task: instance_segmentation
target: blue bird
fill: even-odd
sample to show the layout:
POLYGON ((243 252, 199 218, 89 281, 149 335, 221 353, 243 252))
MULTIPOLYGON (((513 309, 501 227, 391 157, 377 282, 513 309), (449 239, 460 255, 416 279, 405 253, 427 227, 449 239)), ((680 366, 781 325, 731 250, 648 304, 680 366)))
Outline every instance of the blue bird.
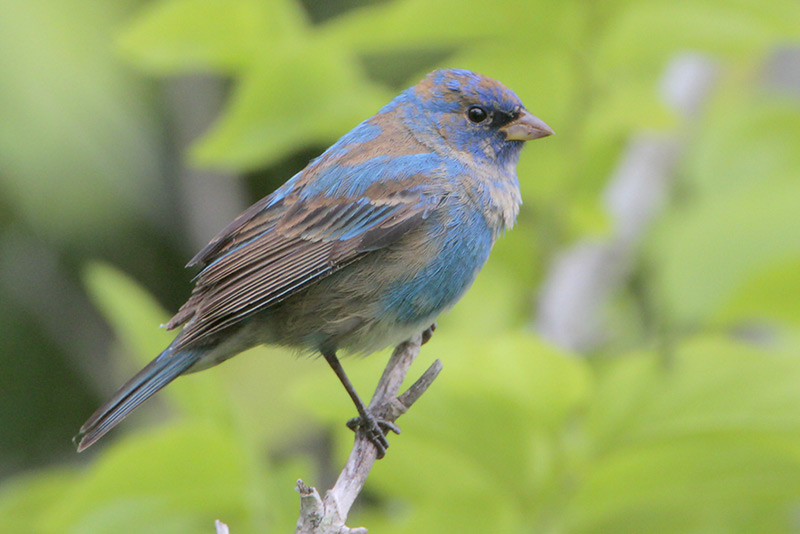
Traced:
POLYGON ((235 219, 187 264, 202 267, 190 297, 166 326, 170 329, 185 325, 171 345, 130 380, 86 421, 75 438, 79 452, 89 447, 146 400, 179 376, 212 367, 247 349, 262 344, 276 344, 323 355, 343 383, 359 412, 358 422, 382 454, 388 446, 383 428, 392 428, 368 412, 340 365, 336 352, 365 354, 399 343, 431 327, 439 314, 454 305, 476 278, 499 234, 514 224, 521 201, 516 168, 523 142, 554 134, 546 124, 526 110, 519 98, 501 83, 468 70, 437 70, 392 100, 375 115, 361 123, 273 193, 256 203, 235 219))

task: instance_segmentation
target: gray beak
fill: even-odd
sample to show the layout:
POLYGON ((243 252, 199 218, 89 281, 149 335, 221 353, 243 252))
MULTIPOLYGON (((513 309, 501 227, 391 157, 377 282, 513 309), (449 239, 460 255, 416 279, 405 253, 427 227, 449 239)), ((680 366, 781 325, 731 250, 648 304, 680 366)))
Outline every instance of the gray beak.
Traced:
POLYGON ((505 132, 507 140, 513 140, 526 141, 546 137, 556 133, 543 121, 526 110, 523 109, 519 117, 501 128, 499 128, 505 132))

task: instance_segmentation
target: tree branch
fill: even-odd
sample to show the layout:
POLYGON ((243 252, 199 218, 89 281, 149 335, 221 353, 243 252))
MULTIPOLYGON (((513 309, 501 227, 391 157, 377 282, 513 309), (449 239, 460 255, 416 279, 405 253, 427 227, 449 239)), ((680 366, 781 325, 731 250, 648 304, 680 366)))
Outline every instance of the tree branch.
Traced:
MULTIPOLYGON (((378 450, 361 431, 357 431, 352 451, 334 486, 321 498, 316 488, 307 485, 301 480, 297 481, 297 491, 300 495, 300 517, 294 534, 367 534, 367 528, 351 528, 344 524, 351 507, 361 491, 378 456, 378 450)), ((442 368, 442 361, 436 360, 401 396, 396 396, 420 348, 430 337, 430 331, 399 344, 395 349, 384 370, 368 408, 379 418, 393 423, 415 403, 435 380, 442 368)), ((217 534, 228 534, 228 526, 218 519, 216 523, 217 534)))
MULTIPOLYGON (((377 450, 362 432, 358 431, 349 457, 333 488, 327 492, 323 500, 315 488, 308 486, 298 479, 297 487, 301 500, 301 509, 295 534, 366 534, 367 530, 363 528, 351 529, 345 525, 346 518, 352 505, 363 487, 371 469, 377 458, 377 450)), ((393 422, 410 408, 427 389, 442 369, 442 363, 437 359, 414 384, 404 393, 398 397, 397 395, 411 365, 419 352, 422 338, 418 336, 397 346, 384 371, 369 405, 369 409, 381 419, 393 422)))
MULTIPOLYGON (((316 489, 298 479, 296 489, 300 495, 300 516, 297 523, 296 534, 367 534, 367 528, 349 528, 345 524, 349 510, 362 489, 377 458, 377 449, 359 429, 356 433, 352 451, 333 488, 327 492, 323 500, 316 489)), ((419 353, 421 345, 429 338, 431 331, 402 343, 396 347, 379 381, 368 408, 380 419, 393 422, 408 410, 429 387, 442 369, 441 361, 437 359, 410 388, 398 397, 398 393, 411 365, 419 353)), ((217 534, 229 534, 228 526, 220 521, 216 521, 217 534)))

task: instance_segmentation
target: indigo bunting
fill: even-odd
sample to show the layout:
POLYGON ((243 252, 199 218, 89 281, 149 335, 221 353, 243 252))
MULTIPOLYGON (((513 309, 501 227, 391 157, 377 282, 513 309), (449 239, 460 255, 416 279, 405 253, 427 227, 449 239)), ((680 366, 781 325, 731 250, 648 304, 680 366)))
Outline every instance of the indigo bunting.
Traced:
POLYGON ((349 132, 276 191, 244 211, 189 262, 188 266, 202 266, 190 298, 166 325, 170 329, 185 325, 173 342, 88 419, 75 439, 79 451, 89 447, 140 405, 179 375, 204 370, 258 344, 276 344, 324 356, 347 390, 359 413, 356 424, 366 432, 382 457, 386 447, 385 425, 366 410, 341 366, 336 352, 369 353, 401 342, 425 330, 467 290, 486 261, 496 238, 514 224, 521 201, 516 168, 523 142, 551 135, 553 131, 525 108, 519 98, 501 83, 468 70, 436 70, 349 132))

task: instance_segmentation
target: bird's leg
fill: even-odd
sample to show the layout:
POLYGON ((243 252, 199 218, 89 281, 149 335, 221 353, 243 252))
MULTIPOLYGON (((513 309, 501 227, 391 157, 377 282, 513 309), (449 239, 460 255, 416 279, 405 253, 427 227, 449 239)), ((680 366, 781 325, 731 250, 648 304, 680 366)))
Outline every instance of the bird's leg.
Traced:
POLYGON ((389 444, 385 434, 388 429, 399 434, 400 430, 394 423, 378 418, 368 411, 346 374, 334 351, 324 351, 322 354, 341 382, 355 405, 360 416, 351 420, 346 424, 353 432, 360 428, 366 436, 376 447, 379 459, 383 457, 389 444))
POLYGON ((422 332, 421 337, 421 345, 425 344, 431 339, 433 334, 437 327, 436 321, 427 328, 427 329, 422 332))

